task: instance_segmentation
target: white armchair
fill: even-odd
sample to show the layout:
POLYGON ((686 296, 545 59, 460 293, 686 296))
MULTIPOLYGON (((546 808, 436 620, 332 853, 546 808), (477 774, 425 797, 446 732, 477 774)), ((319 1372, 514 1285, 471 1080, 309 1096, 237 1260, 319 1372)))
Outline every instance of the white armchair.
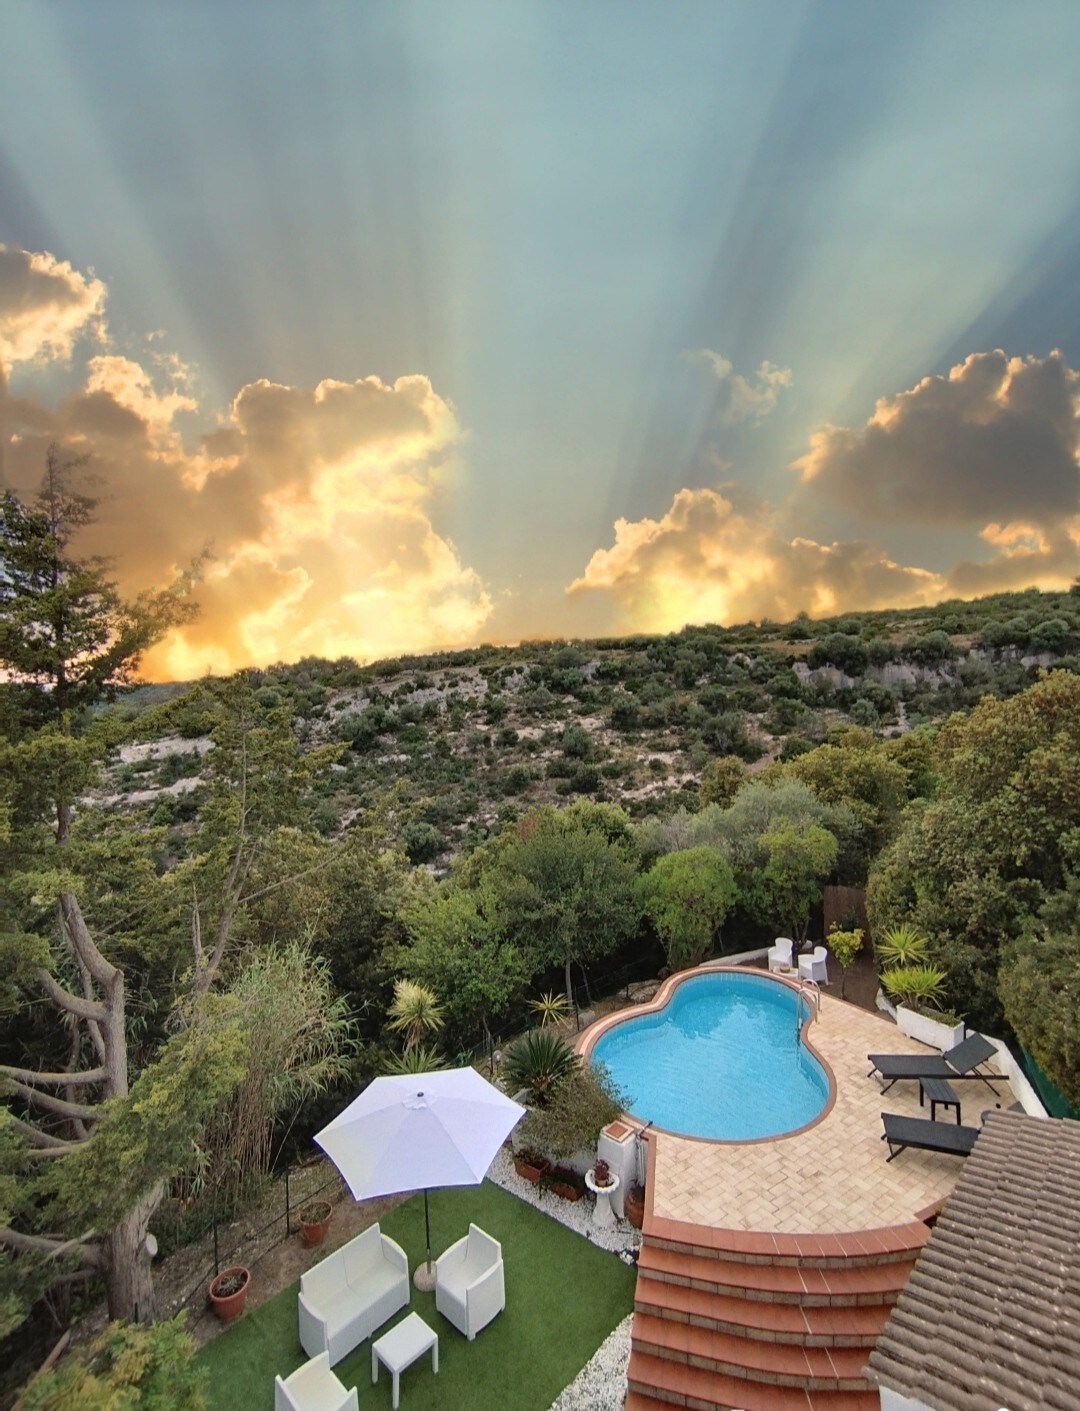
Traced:
POLYGON ((356 1387, 347 1390, 331 1369, 328 1352, 324 1352, 300 1366, 285 1381, 279 1376, 275 1377, 275 1411, 359 1411, 358 1394, 356 1387))
POLYGON ((809 980, 819 984, 828 984, 827 957, 826 947, 822 945, 816 945, 810 955, 800 955, 798 963, 799 975, 801 979, 809 980))
POLYGON ((396 1242, 382 1234, 377 1222, 301 1276, 298 1312, 300 1343, 311 1359, 326 1351, 332 1367, 390 1317, 409 1303, 411 1292, 406 1255, 396 1242))
POLYGON ((793 942, 790 938, 776 938, 774 945, 768 950, 768 967, 771 972, 781 968, 790 969, 793 963, 792 958, 793 942))
POLYGON ((471 1223, 468 1235, 451 1246, 436 1262, 436 1307, 469 1341, 505 1307, 504 1268, 500 1243, 471 1223))

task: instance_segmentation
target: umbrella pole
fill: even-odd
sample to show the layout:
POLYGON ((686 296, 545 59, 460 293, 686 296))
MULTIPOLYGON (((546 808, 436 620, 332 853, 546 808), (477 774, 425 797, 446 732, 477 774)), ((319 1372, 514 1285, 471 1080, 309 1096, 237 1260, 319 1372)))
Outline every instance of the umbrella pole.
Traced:
POLYGON ((418 1265, 414 1273, 413 1282, 417 1289, 429 1292, 435 1288, 435 1269, 432 1260, 431 1247, 429 1189, 424 1188, 426 1247, 426 1262, 418 1265))

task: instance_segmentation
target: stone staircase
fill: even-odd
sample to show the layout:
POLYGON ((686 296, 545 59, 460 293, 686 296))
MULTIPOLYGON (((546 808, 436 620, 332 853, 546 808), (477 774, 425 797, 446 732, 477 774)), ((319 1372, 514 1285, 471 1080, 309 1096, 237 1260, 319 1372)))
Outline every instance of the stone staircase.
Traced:
POLYGON ((649 1220, 639 1258, 626 1411, 655 1411, 670 1405, 712 1411, 878 1411, 878 1392, 862 1375, 872 1348, 930 1230, 923 1222, 841 1235, 791 1235, 711 1229, 664 1219, 649 1220))

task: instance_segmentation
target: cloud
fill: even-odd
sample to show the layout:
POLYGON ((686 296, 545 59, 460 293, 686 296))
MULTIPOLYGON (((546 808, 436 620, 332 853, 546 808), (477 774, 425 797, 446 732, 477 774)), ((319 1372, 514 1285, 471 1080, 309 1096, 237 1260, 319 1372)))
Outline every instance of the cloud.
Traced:
MULTIPOLYGON (((148 653, 143 668, 152 679, 178 679, 314 655, 372 658, 474 641, 494 608, 487 586, 432 521, 445 495, 461 430, 453 409, 420 374, 385 384, 377 376, 298 387, 260 380, 240 388, 220 423, 186 446, 176 418, 200 413, 187 370, 173 355, 155 352, 149 365, 112 353, 87 359, 82 385, 51 407, 25 396, 4 401, 8 479, 23 493, 35 491, 50 440, 76 453, 88 451, 100 511, 79 549, 111 558, 120 587, 129 594, 170 582, 209 546, 211 553, 196 591, 201 615, 148 653)), ((77 330, 102 312, 105 291, 48 256, 31 256, 58 284, 36 298, 37 319, 10 319, 22 357, 67 357, 77 330)))
POLYGON ((945 579, 929 571, 896 563, 879 546, 858 540, 824 545, 805 538, 787 538, 778 531, 772 509, 725 489, 678 490, 668 511, 658 520, 616 521, 613 547, 595 551, 583 574, 566 591, 572 596, 603 591, 613 598, 625 627, 632 630, 669 631, 688 623, 743 621, 768 617, 787 620, 804 610, 818 617, 844 611, 925 604, 945 595, 945 579))
POLYGON ((813 435, 809 452, 792 464, 804 484, 868 522, 979 528, 990 522, 1024 521, 1048 528, 1080 510, 1080 473, 1077 458, 1080 447, 1080 376, 1057 351, 1044 358, 1009 358, 999 350, 971 355, 945 377, 927 377, 910 390, 880 399, 872 416, 861 429, 829 426, 813 435))
POLYGON ((101 318, 106 288, 100 280, 82 275, 70 265, 46 253, 33 253, 0 244, 0 369, 27 362, 70 358, 75 339, 88 328, 101 334, 101 318))
POLYGON ((735 371, 732 362, 709 348, 701 348, 687 354, 689 358, 708 367, 722 387, 718 412, 718 419, 729 424, 736 424, 745 421, 760 422, 775 410, 781 392, 792 385, 792 370, 764 360, 755 372, 748 377, 735 371))

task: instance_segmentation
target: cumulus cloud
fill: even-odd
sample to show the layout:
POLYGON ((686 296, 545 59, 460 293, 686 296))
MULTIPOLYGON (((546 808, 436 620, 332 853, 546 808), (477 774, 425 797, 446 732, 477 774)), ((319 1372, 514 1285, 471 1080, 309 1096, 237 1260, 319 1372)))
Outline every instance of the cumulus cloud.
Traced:
POLYGON ((668 631, 687 623, 743 621, 767 616, 786 621, 802 610, 816 616, 889 605, 908 606, 930 602, 944 595, 945 580, 928 570, 896 564, 879 546, 859 540, 825 545, 780 534, 769 506, 749 501, 726 486, 723 491, 706 488, 678 490, 668 511, 658 520, 616 521, 613 547, 595 551, 583 574, 567 590, 571 596, 606 591, 616 603, 624 626, 635 630, 668 631))
POLYGON ((88 328, 100 332, 106 289, 100 280, 80 274, 70 264, 45 253, 36 253, 0 245, 0 367, 10 368, 13 364, 70 357, 75 339, 88 328))
POLYGON ((731 361, 711 349, 701 347, 688 355, 691 359, 707 367, 721 386, 720 402, 717 415, 720 420, 729 424, 735 424, 746 421, 760 422, 774 411, 782 391, 792 385, 792 370, 764 360, 749 377, 736 372, 731 361))
POLYGON ((866 425, 858 429, 830 426, 813 435, 808 453, 792 464, 804 483, 868 522, 979 528, 989 523, 1028 522, 1047 528, 1080 510, 1080 473, 1077 458, 1080 447, 1080 376, 1057 351, 1044 358, 1010 358, 999 350, 970 356, 945 377, 927 377, 910 390, 881 399, 866 425))
MULTIPOLYGON (((111 558, 121 588, 130 593, 165 584, 210 548, 196 595, 202 612, 147 655, 143 668, 153 679, 182 678, 318 654, 366 659, 474 640, 493 609, 488 587, 433 524, 461 431, 454 412, 423 375, 406 376, 389 385, 374 377, 297 387, 260 380, 241 388, 217 426, 186 446, 176 417, 200 412, 184 365, 163 352, 147 365, 117 354, 90 357, 82 385, 51 408, 26 396, 6 398, 7 478, 23 493, 35 490, 50 440, 74 452, 89 451, 101 509, 81 548, 111 558)), ((14 317, 7 322, 23 358, 68 355, 77 330, 103 307, 103 291, 51 257, 31 256, 70 293, 83 292, 81 323, 61 293, 35 299, 39 318, 14 317)))

